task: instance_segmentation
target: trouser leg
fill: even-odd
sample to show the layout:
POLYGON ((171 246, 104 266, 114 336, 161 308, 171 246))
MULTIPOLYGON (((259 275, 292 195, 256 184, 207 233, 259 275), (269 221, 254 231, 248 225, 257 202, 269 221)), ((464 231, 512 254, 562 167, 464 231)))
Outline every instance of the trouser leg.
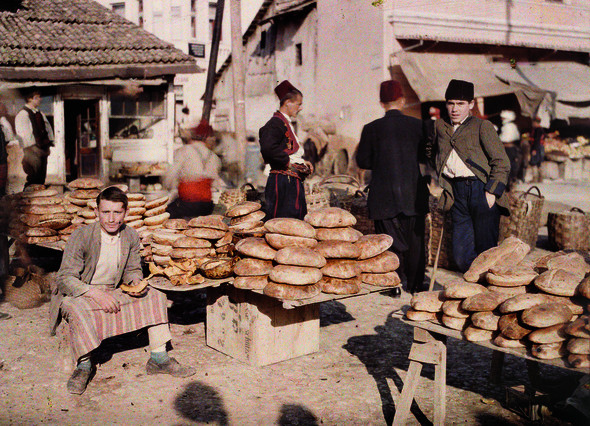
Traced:
POLYGON ((457 266, 461 272, 465 272, 470 266, 476 256, 474 236, 474 227, 469 207, 471 195, 471 187, 470 183, 476 181, 462 180, 457 181, 453 181, 453 188, 454 202, 450 211, 453 225, 453 231, 452 242, 454 259, 457 266))

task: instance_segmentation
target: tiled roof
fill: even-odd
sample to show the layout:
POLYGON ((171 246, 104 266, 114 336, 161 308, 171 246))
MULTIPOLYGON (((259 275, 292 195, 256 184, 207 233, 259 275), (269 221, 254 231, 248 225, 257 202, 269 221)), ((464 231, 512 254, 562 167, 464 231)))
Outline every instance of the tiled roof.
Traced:
POLYGON ((23 0, 21 8, 15 12, 0 11, 0 74, 3 67, 19 68, 60 67, 86 67, 99 66, 103 69, 107 66, 148 66, 185 65, 193 68, 193 72, 197 70, 194 59, 186 54, 92 0, 23 0))

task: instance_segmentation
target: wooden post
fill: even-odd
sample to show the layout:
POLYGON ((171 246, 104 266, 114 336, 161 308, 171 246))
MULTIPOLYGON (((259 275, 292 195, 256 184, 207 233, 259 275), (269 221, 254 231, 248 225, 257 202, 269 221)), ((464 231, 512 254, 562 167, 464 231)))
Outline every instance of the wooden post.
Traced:
POLYGON ((245 156, 246 132, 245 101, 245 79, 244 54, 241 20, 241 0, 231 0, 230 4, 231 26, 232 52, 233 89, 234 97, 234 125, 236 141, 236 146, 240 167, 243 171, 245 156))

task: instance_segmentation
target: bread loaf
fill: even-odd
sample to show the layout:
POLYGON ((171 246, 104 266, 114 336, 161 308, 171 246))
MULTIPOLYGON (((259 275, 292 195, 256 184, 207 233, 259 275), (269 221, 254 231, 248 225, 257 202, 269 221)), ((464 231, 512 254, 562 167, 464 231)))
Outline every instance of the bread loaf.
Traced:
POLYGON ((141 193, 129 193, 125 195, 127 195, 128 199, 130 202, 135 201, 145 201, 145 195, 141 193))
POLYGON ((279 283, 293 285, 308 285, 317 283, 322 277, 321 271, 317 268, 299 266, 283 265, 275 265, 269 274, 269 279, 276 283, 279 283))
POLYGON ((329 294, 346 295, 359 293, 361 288, 360 285, 361 282, 359 277, 356 277, 348 279, 341 279, 325 276, 324 275, 318 283, 320 286, 322 292, 329 294))
MULTIPOLYGON (((142 208, 145 210, 145 201, 128 201, 128 209, 135 208, 142 208)), ((97 204, 96 203, 94 200, 93 200, 89 200, 87 204, 89 207, 97 204)))
POLYGON ((345 241, 353 243, 358 241, 363 234, 359 231, 353 228, 348 227, 337 228, 316 228, 316 238, 321 241, 328 240, 336 240, 345 241))
POLYGON ((349 279, 355 277, 359 277, 359 281, 360 279, 361 270, 360 268, 355 260, 343 259, 329 259, 325 265, 321 270, 322 274, 325 276, 342 279, 349 279))
POLYGON ((259 276, 238 276, 235 278, 233 283, 234 287, 241 289, 246 289, 263 290, 269 282, 267 275, 263 275, 259 276))
POLYGON ((362 272, 367 273, 383 273, 395 271, 399 266, 399 260, 398 256, 394 253, 390 251, 386 251, 372 258, 365 259, 357 262, 362 272))
POLYGON ((313 248, 317 246, 318 242, 312 238, 293 236, 272 233, 268 233, 264 236, 269 245, 278 250, 288 247, 298 247, 313 248))
POLYGON ((465 328, 469 323, 468 318, 459 318, 443 314, 441 318, 442 323, 447 327, 456 330, 461 330, 465 328))
POLYGON ((568 307, 572 313, 572 314, 576 315, 580 315, 584 313, 584 308, 587 302, 584 298, 576 297, 567 297, 559 296, 548 294, 544 295, 549 299, 549 302, 554 303, 560 303, 568 307))
POLYGON ((320 227, 331 228, 352 226, 356 224, 357 220, 350 212, 336 207, 328 207, 326 208, 320 209, 310 212, 305 216, 304 220, 316 228, 320 227))
POLYGON ((590 354, 590 338, 571 338, 567 344, 567 349, 570 353, 575 354, 590 354))
POLYGON ((41 190, 31 191, 25 191, 21 194, 24 199, 40 198, 51 197, 57 197, 60 195, 58 191, 54 189, 39 189, 41 190))
POLYGON ((397 272, 393 271, 394 272, 380 273, 361 273, 361 281, 366 284, 383 287, 397 287, 401 285, 401 280, 397 272))
POLYGON ((162 206, 166 205, 169 199, 169 196, 165 195, 167 196, 160 197, 156 199, 152 200, 146 202, 144 207, 148 210, 154 209, 159 207, 162 206))
POLYGON ((164 205, 149 209, 146 208, 146 211, 144 212, 144 216, 148 217, 152 217, 159 216, 165 213, 167 209, 167 205, 164 205))
POLYGON ((276 251, 267 244, 263 238, 253 237, 250 237, 243 239, 236 243, 235 248, 237 251, 245 256, 257 258, 267 260, 273 260, 276 255, 276 251))
POLYGON ((566 254, 552 258, 547 261, 547 266, 549 270, 557 269, 561 269, 566 271, 573 275, 580 277, 580 281, 590 270, 590 266, 585 260, 583 256, 576 252, 572 252, 567 254, 566 254))
POLYGON ((211 242, 205 239, 201 239, 193 237, 184 236, 182 233, 181 236, 172 242, 172 247, 177 248, 208 248, 212 247, 211 242))
POLYGON ((524 310, 521 318, 523 323, 531 327, 542 328, 549 327, 558 324, 569 322, 573 315, 570 309, 565 305, 557 303, 548 303, 535 306, 524 310))
POLYGON ((218 240, 217 241, 215 244, 216 247, 219 247, 227 245, 233 242, 234 235, 233 233, 228 231, 228 232, 225 233, 223 237, 218 240))
POLYGON ((62 229, 70 225, 72 221, 68 218, 58 217, 54 217, 56 218, 45 219, 38 222, 37 226, 47 228, 53 229, 57 230, 62 229))
POLYGON ((60 235, 68 235, 73 233, 80 225, 76 224, 71 224, 73 225, 70 225, 65 228, 63 228, 58 231, 60 235))
POLYGON ((55 204, 53 205, 36 205, 24 206, 22 210, 25 213, 41 215, 55 214, 64 213, 66 212, 64 207, 60 204, 55 204))
POLYGON ((590 355, 573 354, 569 354, 567 360, 568 358, 568 363, 575 368, 586 368, 590 367, 590 355))
POLYGON ((302 286, 298 285, 290 285, 277 283, 270 281, 264 288, 263 292, 268 296, 286 300, 296 300, 312 298, 320 294, 321 290, 319 284, 314 284, 302 286))
POLYGON ((467 298, 463 300, 461 307, 466 310, 475 312, 482 311, 491 311, 497 308, 501 303, 510 298, 510 295, 491 291, 487 291, 467 298))
POLYGON ((257 259, 251 258, 243 258, 236 263, 234 267, 234 273, 238 276, 253 276, 268 275, 273 267, 272 261, 268 260, 257 259))
POLYGON ((580 282, 576 289, 576 293, 588 299, 590 299, 590 276, 588 276, 580 282))
POLYGON ((558 324, 553 326, 537 329, 533 331, 527 336, 528 340, 534 343, 540 344, 555 343, 565 341, 567 337, 565 324, 558 324))
POLYGON ((231 218, 230 222, 230 226, 235 225, 237 225, 246 222, 258 222, 262 221, 265 217, 266 216, 265 212, 261 210, 258 210, 243 216, 239 216, 231 218))
MULTIPOLYGON (((125 223, 128 223, 136 221, 143 221, 143 216, 141 215, 135 215, 129 216, 129 215, 124 218, 125 223)), ((91 216, 90 218, 92 218, 91 216)))
POLYGON ((157 229, 152 232, 152 241, 159 244, 167 245, 171 245, 178 239, 184 236, 183 234, 173 231, 174 230, 157 229))
POLYGON ((361 260, 369 258, 374 257, 384 252, 390 248, 393 242, 393 238, 389 235, 385 234, 371 234, 362 236, 354 243, 360 250, 360 254, 357 259, 361 260))
POLYGON ((39 227, 35 228, 30 228, 26 230, 25 235, 29 237, 42 237, 53 236, 57 235, 57 231, 54 230, 54 229, 39 227))
POLYGON ((244 201, 229 208, 227 212, 226 211, 226 216, 231 218, 239 216, 243 216, 249 214, 253 212, 261 209, 261 204, 257 202, 249 201, 244 201))
POLYGON ((445 300, 442 291, 427 291, 414 294, 411 299, 410 304, 412 308, 418 311, 437 312, 442 311, 442 306, 445 300))
POLYGON ((321 241, 315 246, 315 250, 321 255, 327 259, 332 258, 337 258, 356 259, 360 254, 360 249, 355 244, 347 242, 341 241, 321 241))
MULTIPOLYGON (((145 217, 144 220, 145 225, 150 226, 155 226, 163 224, 170 217, 170 213, 166 212, 150 217, 145 217)), ((147 211, 146 214, 147 216, 147 211)))
POLYGON ((292 218, 275 218, 267 221, 264 225, 268 232, 278 234, 309 238, 316 238, 316 230, 311 225, 304 221, 292 218))
POLYGON ((472 324, 476 327, 481 329, 493 331, 498 330, 499 319, 501 318, 501 315, 493 311, 485 311, 481 312, 474 312, 470 317, 472 324))
POLYGON ((590 338, 590 316, 583 316, 568 324, 565 328, 565 333, 571 336, 581 338, 590 338))
POLYGON ((481 293, 489 291, 483 286, 478 284, 474 284, 461 280, 452 281, 445 289, 444 294, 445 298, 462 299, 481 293))
POLYGON ((436 319, 436 313, 423 311, 417 311, 412 308, 408 308, 406 312, 406 318, 412 321, 428 321, 436 319))
POLYGON ((538 275, 531 264, 527 263, 525 264, 521 264, 514 266, 501 266, 497 265, 492 267, 486 276, 486 280, 491 284, 495 286, 512 287, 524 286, 530 284, 538 275))
POLYGON ((178 230, 184 230, 188 229, 188 222, 184 219, 167 219, 163 224, 163 228, 167 229, 178 230))
POLYGON ((255 229, 262 229, 266 232, 266 228, 264 228, 264 224, 261 220, 257 222, 244 222, 229 226, 229 230, 230 230, 237 233, 241 233, 254 232, 255 229))
POLYGON ((182 231, 184 235, 191 237, 202 239, 212 240, 216 240, 221 238, 225 236, 226 232, 222 230, 211 228, 190 228, 182 231))
POLYGON ((188 259, 199 258, 209 256, 215 254, 214 250, 209 248, 174 248, 170 251, 169 256, 173 259, 177 259, 184 260, 188 259))
POLYGON ((96 199, 100 192, 98 189, 75 189, 69 194, 72 198, 81 199, 96 199))
POLYGON ((40 197, 24 198, 21 200, 21 204, 24 205, 48 205, 61 204, 64 200, 60 197, 55 196, 53 197, 40 197))
POLYGON ((490 268, 497 264, 501 264, 505 261, 514 264, 520 263, 531 249, 528 245, 517 238, 511 236, 502 241, 499 246, 490 248, 478 255, 471 265, 468 271, 465 272, 463 276, 466 281, 473 282, 479 281, 490 268))
POLYGON ((509 313, 502 316, 499 321, 498 327, 504 337, 515 340, 519 340, 523 338, 529 334, 533 329, 520 322, 518 313, 509 313))
POLYGON ((463 335, 466 340, 474 342, 492 340, 494 333, 493 331, 481 329, 470 325, 465 328, 462 332, 463 335))
POLYGON ((101 188, 105 185, 101 180, 94 178, 79 178, 72 181, 67 184, 68 187, 74 189, 92 189, 101 188))
POLYGON ((155 254, 161 256, 170 256, 172 250, 172 246, 159 244, 157 243, 152 243, 151 246, 152 254, 155 254))
POLYGON ((574 296, 579 283, 581 279, 577 276, 562 269, 550 269, 537 277, 534 281, 535 286, 547 293, 562 296, 574 296))
POLYGON ((55 235, 53 236, 36 236, 26 237, 25 241, 29 244, 39 244, 54 243, 61 240, 59 235, 55 235))
POLYGON ((508 313, 520 311, 542 304, 549 302, 549 298, 543 294, 525 293, 510 298, 504 301, 498 308, 501 313, 508 313))
POLYGON ((536 344, 532 346, 531 351, 532 355, 540 359, 555 359, 567 355, 565 346, 563 342, 556 342, 554 343, 540 344, 536 344))
POLYGON ((156 265, 166 266, 170 263, 171 259, 169 256, 165 256, 153 255, 152 258, 154 263, 158 264, 156 265))
POLYGON ((507 287, 491 285, 488 285, 487 289, 493 292, 497 292, 509 295, 510 296, 514 296, 526 293, 528 289, 524 286, 512 287, 507 287))
POLYGON ((442 310, 445 315, 457 318, 468 318, 470 315, 472 313, 461 308, 462 300, 446 300, 442 306, 442 310))
POLYGON ((87 207, 90 200, 91 201, 93 200, 91 199, 79 199, 71 196, 71 195, 67 193, 65 194, 64 195, 64 201, 72 204, 78 207, 87 207))
MULTIPOLYGON (((326 266, 326 259, 312 249, 303 247, 285 247, 285 248, 278 250, 275 256, 275 262, 285 265, 302 266, 317 268, 321 268, 326 266)), ((342 277, 334 275, 329 275, 339 278, 351 278, 349 277, 342 277)))
POLYGON ((522 348, 526 346, 519 340, 509 338, 501 334, 500 334, 493 339, 493 343, 497 346, 507 348, 522 348))

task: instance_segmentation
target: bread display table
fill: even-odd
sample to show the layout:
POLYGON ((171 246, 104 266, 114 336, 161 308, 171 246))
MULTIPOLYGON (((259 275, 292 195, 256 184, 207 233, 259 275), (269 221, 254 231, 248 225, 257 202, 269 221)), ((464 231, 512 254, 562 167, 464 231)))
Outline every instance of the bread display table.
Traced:
MULTIPOLYGON (((410 362, 407 374, 399 402, 396 407, 393 425, 405 425, 419 380, 423 364, 433 364, 435 368, 434 395, 434 425, 445 425, 446 399, 446 355, 447 351, 446 342, 447 336, 460 340, 464 340, 460 331, 452 329, 426 321, 422 322, 411 321, 403 318, 403 312, 397 312, 392 315, 404 323, 414 327, 414 339, 408 357, 410 362)), ((492 376, 500 372, 503 355, 507 353, 527 360, 529 366, 541 363, 585 374, 590 374, 590 368, 570 368, 562 358, 547 360, 536 358, 528 354, 525 348, 504 348, 496 346, 489 341, 468 342, 494 350, 493 357, 492 376)))
POLYGON ((280 300, 267 296, 260 290, 242 290, 229 285, 207 288, 207 326, 206 333, 207 345, 231 357, 252 365, 263 366, 319 351, 320 330, 319 303, 327 301, 360 296, 390 289, 386 287, 380 287, 363 284, 360 293, 349 295, 334 295, 321 293, 313 298, 298 300, 280 300))

